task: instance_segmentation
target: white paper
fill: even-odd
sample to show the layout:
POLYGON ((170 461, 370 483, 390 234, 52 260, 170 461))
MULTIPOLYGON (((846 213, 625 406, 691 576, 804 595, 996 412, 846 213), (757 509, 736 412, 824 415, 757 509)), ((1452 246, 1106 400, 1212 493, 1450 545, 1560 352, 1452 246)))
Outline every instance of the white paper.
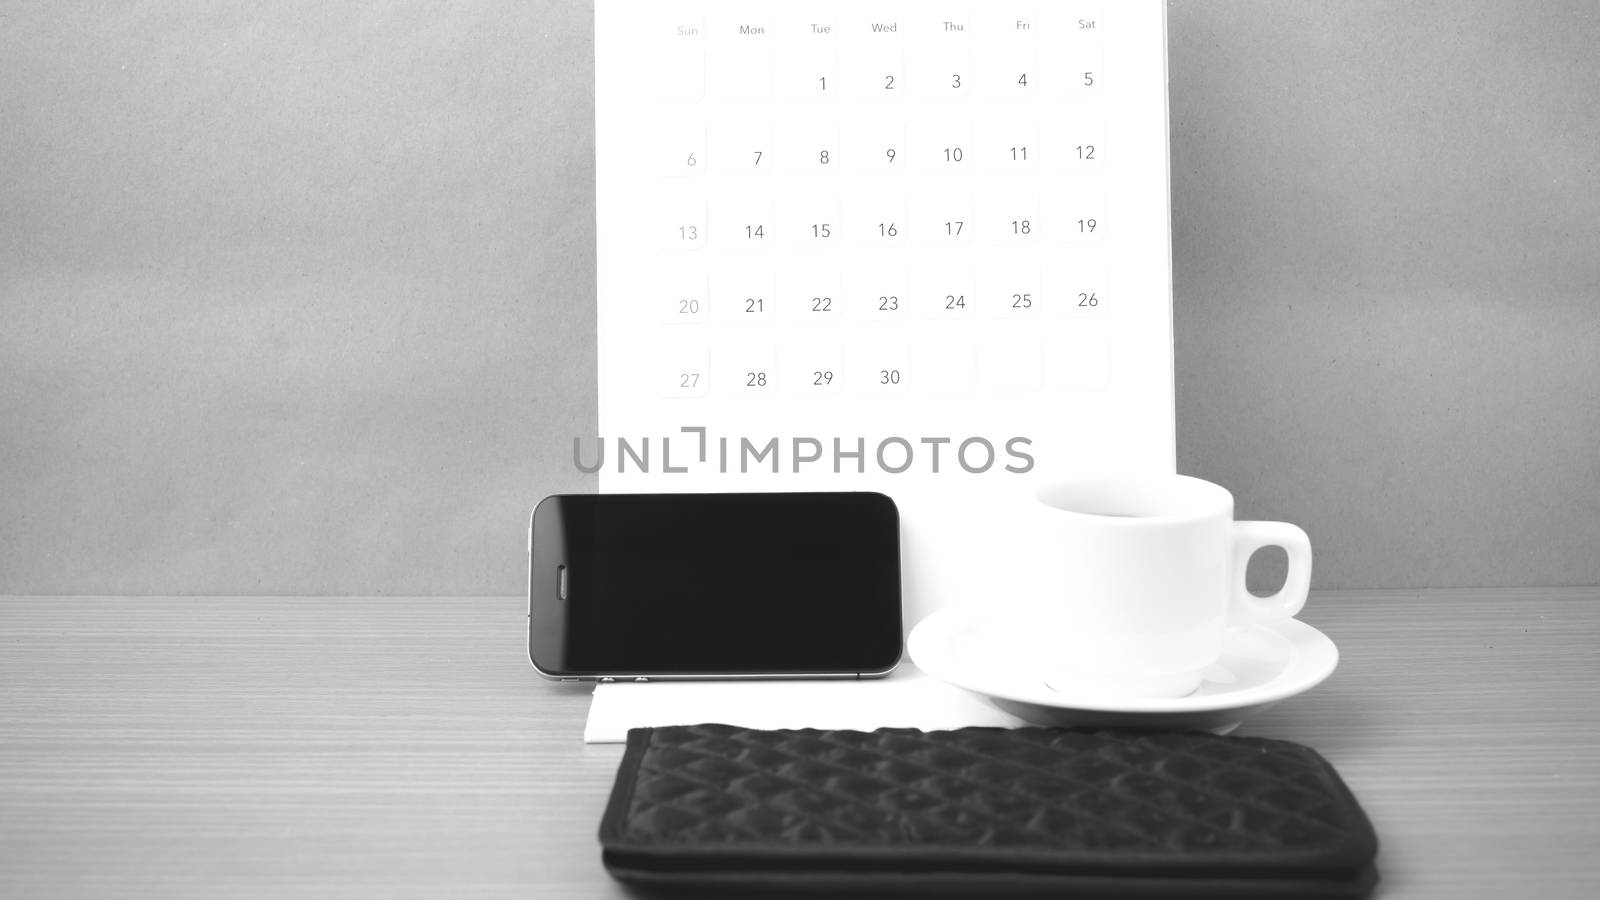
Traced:
POLYGON ((937 730, 973 726, 1018 727, 1028 723, 989 704, 986 700, 933 678, 906 662, 887 678, 843 681, 701 681, 597 684, 583 738, 588 743, 624 742, 629 728, 717 723, 764 729, 799 728, 870 730, 884 726, 937 730))
POLYGON ((1164 3, 1159 0, 1097 4, 881 3, 597 0, 596 104, 599 438, 583 446, 605 492, 873 490, 891 495, 902 511, 907 629, 935 610, 981 600, 1013 549, 1005 525, 1038 481, 1086 470, 1175 470, 1164 3))

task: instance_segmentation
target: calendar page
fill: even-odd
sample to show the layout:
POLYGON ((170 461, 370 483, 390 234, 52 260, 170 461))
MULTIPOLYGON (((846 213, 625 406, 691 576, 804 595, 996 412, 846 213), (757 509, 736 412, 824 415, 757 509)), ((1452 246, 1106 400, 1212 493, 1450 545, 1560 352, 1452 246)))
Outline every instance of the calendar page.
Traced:
POLYGON ((574 456, 609 491, 877 490, 892 496, 901 508, 907 627, 937 608, 1007 599, 1030 589, 1011 557, 1033 488, 1049 478, 1108 469, 1174 470, 1174 427, 1164 3, 1158 0, 1107 2, 777 2, 596 0, 599 440, 580 441, 574 456))

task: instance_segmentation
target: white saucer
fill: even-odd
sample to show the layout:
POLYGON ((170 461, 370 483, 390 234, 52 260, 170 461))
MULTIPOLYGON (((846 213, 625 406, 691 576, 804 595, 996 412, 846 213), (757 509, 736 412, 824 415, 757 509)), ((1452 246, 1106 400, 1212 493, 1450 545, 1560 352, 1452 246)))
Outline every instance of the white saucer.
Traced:
POLYGON ((1045 638, 1018 617, 984 616, 965 610, 945 610, 929 616, 912 629, 907 648, 916 665, 929 675, 983 696, 1002 710, 1041 725, 1120 726, 1173 729, 1207 729, 1223 733, 1233 730, 1245 719, 1286 698, 1305 692, 1327 678, 1336 668, 1339 653, 1333 642, 1314 627, 1294 619, 1233 630, 1227 635, 1219 660, 1206 670, 1203 683, 1194 693, 1178 698, 1136 698, 1108 696, 1087 691, 1066 693, 1045 684, 1049 660, 1045 638))

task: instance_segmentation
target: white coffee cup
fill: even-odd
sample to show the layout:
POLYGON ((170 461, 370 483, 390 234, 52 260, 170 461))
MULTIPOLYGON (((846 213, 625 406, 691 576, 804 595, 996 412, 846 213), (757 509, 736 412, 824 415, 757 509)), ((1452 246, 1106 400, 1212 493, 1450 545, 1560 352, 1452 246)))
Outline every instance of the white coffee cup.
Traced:
POLYGON ((1042 593, 1030 607, 1047 631, 1052 654, 1046 682, 1057 691, 1135 697, 1180 697, 1193 692, 1202 682, 1204 670, 1218 659, 1227 629, 1289 619, 1303 607, 1309 590, 1312 558, 1308 536, 1297 526, 1283 522, 1233 521, 1233 495, 1216 484, 1185 475, 1093 477, 1050 484, 1037 490, 1034 525, 1043 541, 1042 593), (1245 586, 1246 563, 1257 549, 1280 545, 1288 554, 1288 573, 1283 587, 1270 597, 1254 597, 1245 586))

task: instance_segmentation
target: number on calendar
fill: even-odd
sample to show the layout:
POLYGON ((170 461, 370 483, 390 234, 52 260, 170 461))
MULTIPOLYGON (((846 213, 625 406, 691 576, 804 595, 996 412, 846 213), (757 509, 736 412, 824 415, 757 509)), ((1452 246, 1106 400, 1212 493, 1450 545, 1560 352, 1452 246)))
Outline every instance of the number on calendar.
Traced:
POLYGON ((822 313, 831 312, 832 298, 825 296, 811 297, 811 310, 814 312, 822 313))
POLYGON ((1079 292, 1078 297, 1079 301, 1077 305, 1080 307, 1091 308, 1096 307, 1100 304, 1098 298, 1095 292, 1079 292))
POLYGON ((966 304, 964 294, 947 294, 945 297, 945 309, 952 310, 964 309, 966 304))
POLYGON ((747 387, 763 387, 767 385, 767 373, 763 371, 758 372, 747 372, 747 387))
POLYGON ((826 386, 832 383, 834 375, 833 371, 829 370, 818 370, 813 372, 813 385, 818 386, 826 386))
POLYGON ((878 297, 879 304, 878 309, 881 311, 895 311, 899 309, 899 298, 895 295, 882 295, 878 297))
POLYGON ((899 384, 901 380, 901 374, 899 369, 884 369, 879 371, 879 378, 878 383, 884 385, 899 384))
POLYGON ((764 298, 747 298, 745 313, 761 313, 764 309, 764 298))
POLYGON ((1017 309, 1028 309, 1032 307, 1031 293, 1013 293, 1011 307, 1017 309))

